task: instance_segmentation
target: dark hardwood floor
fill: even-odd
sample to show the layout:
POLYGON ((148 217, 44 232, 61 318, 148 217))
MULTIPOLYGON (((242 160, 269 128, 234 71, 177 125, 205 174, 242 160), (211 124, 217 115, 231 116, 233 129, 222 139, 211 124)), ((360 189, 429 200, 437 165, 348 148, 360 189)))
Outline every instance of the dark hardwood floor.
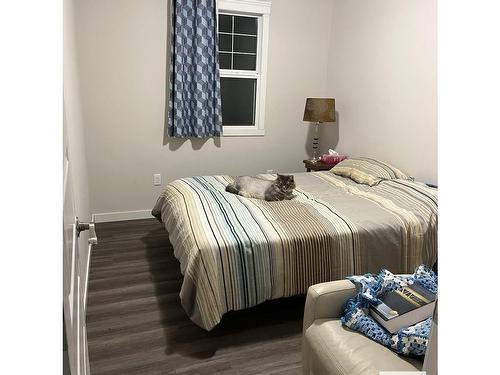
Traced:
POLYGON ((301 331, 304 300, 303 296, 271 301, 250 309, 227 314, 214 330, 207 332, 190 321, 181 306, 179 296, 182 280, 178 262, 173 255, 173 250, 163 226, 154 219, 97 224, 99 244, 94 247, 90 267, 87 324, 89 355, 92 375, 105 374, 275 374, 301 374, 301 331))

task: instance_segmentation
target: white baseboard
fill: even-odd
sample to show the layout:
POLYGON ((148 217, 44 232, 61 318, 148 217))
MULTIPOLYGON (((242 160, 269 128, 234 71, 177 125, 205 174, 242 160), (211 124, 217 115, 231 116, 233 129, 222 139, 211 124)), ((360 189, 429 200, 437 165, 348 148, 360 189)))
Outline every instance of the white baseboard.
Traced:
POLYGON ((145 219, 149 219, 154 218, 151 213, 151 209, 147 210, 125 211, 119 212, 99 213, 93 214, 94 220, 97 223, 109 222, 130 220, 145 219))

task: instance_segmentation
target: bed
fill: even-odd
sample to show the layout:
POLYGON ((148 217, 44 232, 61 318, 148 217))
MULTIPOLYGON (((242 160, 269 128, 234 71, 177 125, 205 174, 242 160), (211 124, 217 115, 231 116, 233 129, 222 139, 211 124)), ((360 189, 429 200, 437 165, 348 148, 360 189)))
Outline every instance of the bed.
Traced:
MULTIPOLYGON (((180 295, 182 306, 193 322, 207 330, 213 329, 227 311, 246 309, 271 299, 304 294, 311 284, 344 278, 348 275, 379 271, 383 266, 395 273, 409 273, 422 263, 431 265, 437 260, 437 190, 422 183, 399 179, 384 180, 372 187, 327 171, 294 174, 296 184, 295 199, 273 202, 243 197, 225 192, 225 186, 234 179, 229 176, 200 176, 179 179, 169 184, 159 198, 152 212, 165 226, 184 277, 180 295)), ((273 179, 275 175, 264 174, 259 177, 273 179)))

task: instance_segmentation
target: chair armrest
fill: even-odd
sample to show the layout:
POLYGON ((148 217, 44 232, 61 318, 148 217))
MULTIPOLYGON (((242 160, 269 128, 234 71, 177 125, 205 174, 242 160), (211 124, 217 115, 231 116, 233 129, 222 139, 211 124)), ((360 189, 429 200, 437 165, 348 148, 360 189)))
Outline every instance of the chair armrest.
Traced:
POLYGON ((317 319, 340 318, 343 306, 348 299, 356 294, 356 287, 350 280, 339 280, 330 282, 322 283, 310 286, 308 290, 307 295, 304 312, 303 327, 303 335, 309 326, 317 319))

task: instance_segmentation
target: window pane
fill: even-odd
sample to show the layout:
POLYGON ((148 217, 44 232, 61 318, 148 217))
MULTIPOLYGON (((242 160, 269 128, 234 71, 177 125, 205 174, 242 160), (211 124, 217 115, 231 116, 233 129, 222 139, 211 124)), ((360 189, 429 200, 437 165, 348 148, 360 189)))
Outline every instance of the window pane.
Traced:
POLYGON ((231 69, 231 54, 229 53, 219 53, 219 68, 222 69, 231 69))
POLYGON ((224 34, 218 34, 219 36, 219 50, 222 51, 226 51, 231 52, 232 50, 232 35, 224 34))
POLYGON ((243 36, 235 35, 234 38, 234 52, 239 52, 256 53, 257 45, 257 38, 255 37, 243 36))
POLYGON ((234 32, 237 33, 256 35, 257 35, 257 18, 249 17, 234 16, 234 32))
POLYGON ((221 15, 223 14, 219 15, 219 19, 218 30, 222 32, 232 32, 233 27, 232 24, 233 16, 227 15, 221 15))
POLYGON ((223 125, 228 126, 250 126, 255 124, 254 118, 254 114, 256 95, 256 87, 257 79, 233 78, 221 77, 221 83, 222 111, 223 121, 223 125))
POLYGON ((234 62, 233 69, 240 70, 255 70, 256 68, 256 55, 239 54, 235 53, 234 56, 234 62))

